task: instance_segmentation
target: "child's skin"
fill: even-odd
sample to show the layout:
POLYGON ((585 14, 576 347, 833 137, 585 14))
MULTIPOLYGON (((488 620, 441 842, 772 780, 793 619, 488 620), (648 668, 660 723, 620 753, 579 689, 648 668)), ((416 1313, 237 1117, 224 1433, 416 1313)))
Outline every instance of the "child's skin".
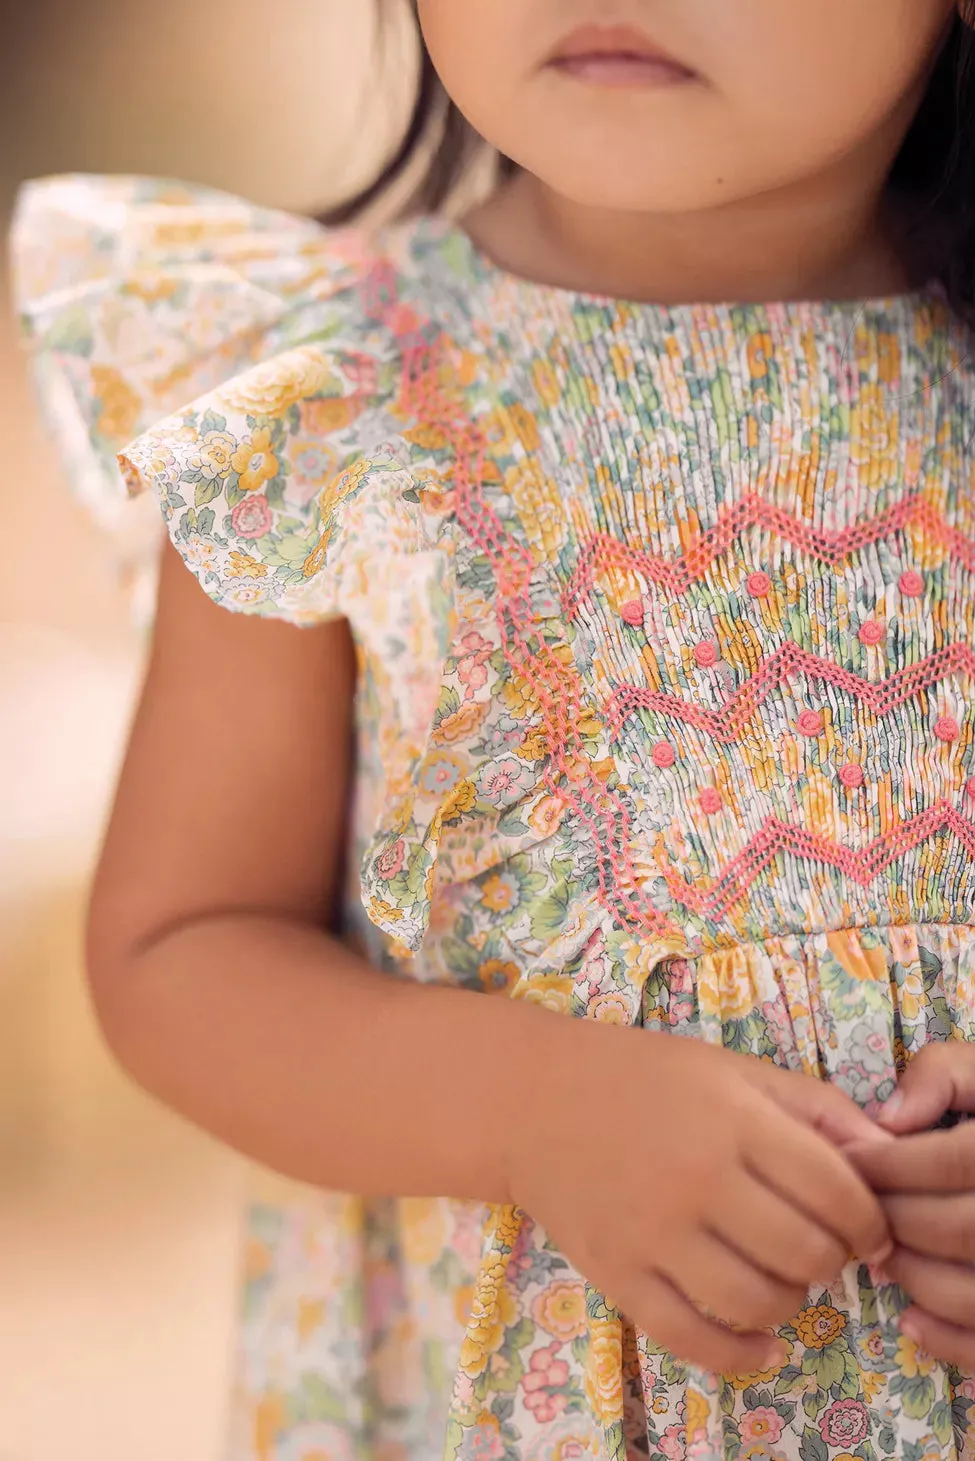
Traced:
MULTIPOLYGON (((534 1007, 381 977, 333 936, 346 838, 355 655, 345 623, 306 629, 230 616, 207 601, 170 548, 163 567, 155 644, 93 899, 89 943, 92 990, 109 1042, 141 1082, 187 1116, 256 1159, 305 1181, 356 1193, 441 1194, 520 1204, 541 1221, 578 1267, 662 1345, 712 1371, 752 1372, 770 1363, 767 1328, 791 1318, 810 1284, 831 1279, 849 1252, 893 1267, 921 1307, 913 1316, 935 1353, 975 1352, 975 1284, 935 1282, 931 1262, 890 1244, 923 1245, 918 1229, 935 1219, 960 1257, 966 1208, 944 1190, 973 1186, 966 1133, 891 1140, 835 1087, 697 1042, 561 1018, 534 1007), (470 1083, 471 1050, 504 1051, 504 1080, 470 1083), (604 1111, 680 1109, 681 1123, 607 1122, 604 1111), (744 1326, 738 1333, 702 1317, 702 1308, 744 1326), (599 1163, 600 1185, 579 1177, 599 1163)), ((948 0, 512 0, 419 0, 419 14, 445 85, 484 136, 522 166, 514 180, 467 220, 475 240, 503 266, 538 280, 599 293, 665 301, 883 294, 906 284, 878 199, 952 11, 948 0), (569 30, 590 20, 640 27, 681 64, 664 84, 603 86, 549 63, 569 30)), ((971 1100, 975 1077, 958 1074, 971 1051, 920 1056, 892 1130, 909 1133, 936 1112, 955 1081, 958 1100, 971 1100)))

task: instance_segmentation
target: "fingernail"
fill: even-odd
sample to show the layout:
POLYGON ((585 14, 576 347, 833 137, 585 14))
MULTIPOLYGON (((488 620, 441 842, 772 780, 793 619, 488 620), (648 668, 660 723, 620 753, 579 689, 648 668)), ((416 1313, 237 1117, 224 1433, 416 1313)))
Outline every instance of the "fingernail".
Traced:
POLYGON ((787 1353, 785 1346, 781 1342, 776 1342, 768 1349, 762 1368, 765 1369, 776 1369, 780 1368, 786 1363, 787 1353))
POLYGON ((882 1122, 895 1118, 901 1109, 904 1103, 904 1097, 901 1091, 898 1090, 884 1103, 880 1110, 878 1119, 882 1122))
POLYGON ((905 1335, 916 1343, 920 1344, 922 1340, 921 1330, 914 1316, 909 1310, 898 1317, 898 1326, 905 1335))

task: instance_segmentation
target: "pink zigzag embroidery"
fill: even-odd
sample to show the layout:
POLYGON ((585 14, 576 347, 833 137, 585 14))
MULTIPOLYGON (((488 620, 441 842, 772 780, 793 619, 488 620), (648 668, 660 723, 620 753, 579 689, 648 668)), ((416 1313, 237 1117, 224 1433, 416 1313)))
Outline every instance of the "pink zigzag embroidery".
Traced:
POLYGON ((954 834, 971 857, 975 858, 975 824, 946 802, 942 800, 878 838, 858 852, 825 837, 791 825, 776 818, 768 818, 750 842, 709 888, 687 883, 674 867, 661 870, 674 900, 704 919, 718 920, 747 895, 752 885, 781 850, 801 859, 835 867, 860 886, 867 886, 900 857, 947 828, 954 834))
POLYGON ((634 571, 673 595, 681 595, 710 568, 749 527, 761 526, 822 562, 836 567, 866 546, 912 526, 930 535, 968 568, 975 572, 975 543, 948 524, 940 511, 920 493, 912 494, 874 518, 834 532, 819 529, 752 493, 720 513, 714 526, 700 536, 688 552, 672 560, 635 548, 608 533, 596 533, 582 546, 579 561, 563 593, 563 608, 571 619, 592 591, 597 573, 609 566, 634 571))
POLYGON ((655 710, 710 734, 718 742, 731 743, 737 739, 764 700, 785 680, 800 672, 812 680, 833 685, 867 706, 879 718, 952 674, 965 673, 975 677, 975 652, 965 644, 956 643, 896 672, 883 682, 873 684, 832 662, 789 642, 763 661, 759 669, 716 711, 708 710, 677 697, 641 686, 626 686, 616 690, 609 703, 609 723, 612 736, 618 736, 626 720, 637 709, 655 710))

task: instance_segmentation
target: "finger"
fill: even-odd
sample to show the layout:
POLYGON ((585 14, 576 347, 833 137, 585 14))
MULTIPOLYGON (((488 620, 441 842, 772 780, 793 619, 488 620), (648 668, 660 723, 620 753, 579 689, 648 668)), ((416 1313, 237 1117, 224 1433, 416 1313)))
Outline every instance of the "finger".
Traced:
POLYGON ((766 1092, 780 1109, 785 1110, 797 1120, 817 1131, 834 1146, 843 1149, 849 1144, 876 1141, 887 1143, 891 1134, 879 1126, 844 1092, 822 1080, 805 1076, 762 1062, 759 1079, 766 1092))
POLYGON ((870 1144, 848 1149, 846 1155, 872 1189, 879 1194, 907 1194, 958 1193, 975 1190, 975 1123, 965 1123, 952 1129, 902 1137, 887 1145, 870 1144))
POLYGON ((913 1307, 901 1314, 899 1322, 901 1331, 931 1357, 970 1373, 975 1369, 975 1330, 952 1324, 917 1307, 913 1307))
POLYGON ((895 1195, 886 1199, 883 1204, 895 1241, 902 1247, 922 1254, 962 1263, 975 1263, 975 1192, 954 1195, 895 1195))
POLYGON ((975 1271, 962 1265, 942 1261, 898 1247, 884 1265, 885 1273, 905 1290, 915 1304, 938 1318, 963 1328, 975 1328, 975 1271))
POLYGON ((741 1190, 728 1190, 726 1212, 717 1226, 718 1233, 756 1267, 791 1285, 799 1285, 805 1290, 816 1283, 827 1285, 841 1271, 849 1256, 846 1247, 833 1232, 825 1228, 764 1184, 743 1175, 741 1190))
POLYGON ((760 1329, 785 1323, 801 1309, 808 1285, 784 1283, 747 1259, 718 1235, 698 1232, 688 1250, 686 1263, 679 1256, 673 1263, 673 1276, 683 1292, 695 1303, 726 1322, 744 1326, 749 1329, 760 1329))
POLYGON ((765 1185, 842 1242, 845 1250, 872 1264, 882 1264, 892 1246, 888 1226, 878 1198, 839 1151, 815 1131, 796 1122, 783 1112, 771 1111, 760 1139, 747 1154, 752 1171, 765 1185))
POLYGON ((703 1315, 667 1276, 658 1272, 632 1272, 620 1276, 616 1286, 607 1278, 606 1290, 638 1328, 684 1363, 715 1373, 746 1375, 781 1366, 785 1357, 783 1346, 768 1333, 739 1333, 703 1315))
POLYGON ((927 1045, 912 1059, 899 1084, 895 1095, 886 1103, 878 1119, 885 1128, 896 1135, 927 1130, 949 1111, 975 1113, 975 1048, 963 1041, 953 1039, 927 1045))

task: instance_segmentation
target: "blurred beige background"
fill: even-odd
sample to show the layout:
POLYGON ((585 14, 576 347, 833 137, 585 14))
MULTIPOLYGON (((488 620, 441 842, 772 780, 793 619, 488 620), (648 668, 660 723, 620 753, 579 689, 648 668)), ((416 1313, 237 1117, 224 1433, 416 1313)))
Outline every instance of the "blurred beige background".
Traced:
MULTIPOLYGON (((234 1160, 132 1091, 103 1055, 86 1006, 79 951, 85 888, 140 671, 142 648, 105 544, 69 497, 38 422, 10 326, 0 323, 0 542, 4 543, 0 576, 0 1459, 6 1461, 220 1461, 235 1295, 236 1236, 244 1175, 234 1160)), ((39 0, 2 21, 0 221, 4 227, 16 184, 24 176, 59 171, 138 171, 194 179, 290 208, 312 210, 362 175, 396 122, 400 77, 370 85, 372 0, 91 0, 85 5, 39 0)))

